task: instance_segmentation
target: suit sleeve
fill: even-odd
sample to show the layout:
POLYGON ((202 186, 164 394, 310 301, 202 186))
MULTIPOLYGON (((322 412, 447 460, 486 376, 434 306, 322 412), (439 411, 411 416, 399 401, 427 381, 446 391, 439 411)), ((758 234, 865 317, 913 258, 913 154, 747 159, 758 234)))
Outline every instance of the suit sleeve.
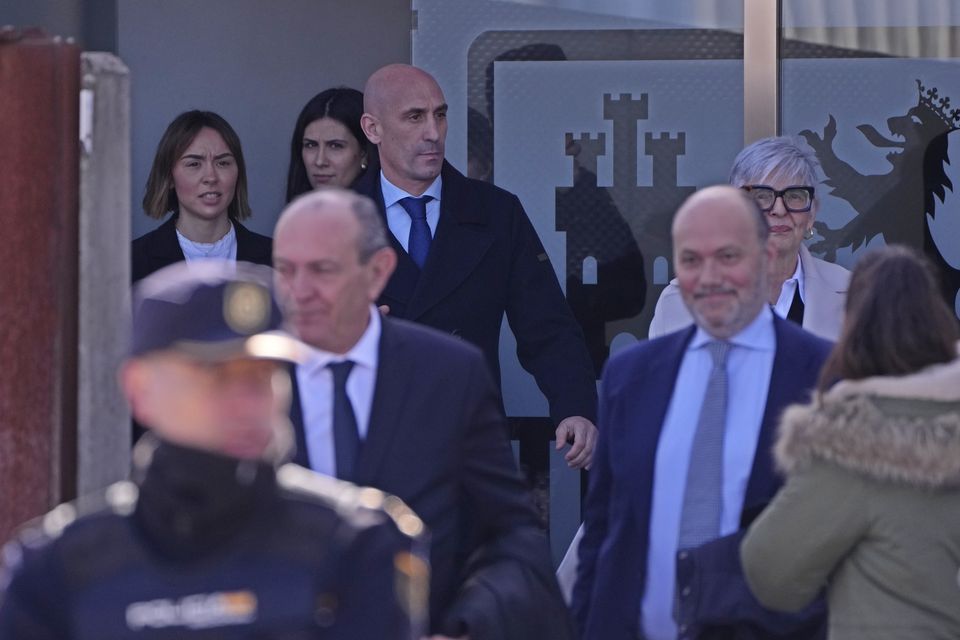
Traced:
POLYGON ((467 563, 460 590, 442 622, 444 634, 454 636, 469 634, 471 640, 523 640, 529 638, 549 638, 559 640, 572 637, 572 624, 555 579, 545 537, 540 528, 528 492, 515 464, 493 382, 483 359, 478 353, 470 366, 465 382, 472 391, 465 407, 466 428, 460 460, 462 467, 462 490, 471 508, 471 522, 475 524, 477 543, 467 563))
MULTIPOLYGON (((579 633, 583 635, 585 631, 592 597, 596 566, 600 546, 606 537, 608 526, 608 511, 611 483, 610 452, 610 429, 606 427, 608 406, 603 394, 601 394, 598 419, 599 431, 598 440, 589 477, 589 491, 584 505, 583 522, 583 535, 578 550, 577 576, 572 595, 572 609, 579 633)), ((610 379, 610 366, 604 378, 608 383, 610 379)), ((608 388, 608 384, 604 383, 602 389, 608 388)))
POLYGON ((853 479, 828 479, 835 471, 822 469, 812 472, 803 472, 793 477, 750 527, 749 532, 743 531, 717 539, 690 552, 689 557, 677 561, 677 580, 679 588, 688 587, 687 596, 681 599, 681 612, 687 623, 700 629, 746 627, 783 638, 813 638, 824 624, 826 608, 823 594, 830 574, 863 534, 866 523, 863 506, 864 497, 853 479))
POLYGON ((512 245, 511 266, 506 311, 510 326, 517 339, 517 355, 522 366, 533 375, 549 403, 551 418, 557 423, 570 416, 583 416, 596 423, 596 387, 594 369, 583 335, 564 297, 553 268, 535 230, 516 196, 510 195, 509 215, 511 222, 512 245))
POLYGON ((420 541, 402 535, 389 520, 381 525, 361 530, 344 556, 341 575, 346 576, 338 623, 343 638, 374 638, 386 640, 419 640, 426 631, 426 621, 429 575, 428 562, 425 558, 425 546, 420 549, 420 541))

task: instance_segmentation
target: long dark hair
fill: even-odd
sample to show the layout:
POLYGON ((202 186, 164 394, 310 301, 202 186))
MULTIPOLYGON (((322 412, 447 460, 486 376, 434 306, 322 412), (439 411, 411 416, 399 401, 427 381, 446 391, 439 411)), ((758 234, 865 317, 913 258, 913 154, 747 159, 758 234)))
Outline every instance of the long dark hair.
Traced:
POLYGON ((362 130, 360 122, 363 111, 363 93, 355 89, 344 87, 338 87, 325 90, 312 98, 302 109, 297 119, 291 142, 291 148, 287 182, 286 199, 288 203, 298 196, 312 190, 303 162, 302 153, 302 144, 305 128, 316 120, 327 117, 336 120, 345 126, 356 139, 362 151, 366 152, 367 158, 371 158, 372 147, 362 130))
POLYGON ((911 249, 901 245, 891 245, 868 253, 854 266, 847 297, 844 322, 839 340, 824 365, 818 385, 819 391, 824 391, 840 379, 861 379, 873 376, 902 375, 912 373, 932 364, 948 362, 957 356, 957 341, 960 334, 957 318, 943 300, 934 271, 926 259, 911 249))
POLYGON ((237 179, 234 197, 228 208, 228 217, 241 221, 251 215, 247 190, 247 179, 244 159, 238 135, 226 120, 216 113, 210 111, 192 110, 180 114, 168 125, 158 145, 147 181, 142 206, 146 215, 152 218, 162 219, 168 211, 179 212, 179 203, 173 187, 173 167, 202 128, 209 128, 219 133, 235 159, 237 166, 237 179))

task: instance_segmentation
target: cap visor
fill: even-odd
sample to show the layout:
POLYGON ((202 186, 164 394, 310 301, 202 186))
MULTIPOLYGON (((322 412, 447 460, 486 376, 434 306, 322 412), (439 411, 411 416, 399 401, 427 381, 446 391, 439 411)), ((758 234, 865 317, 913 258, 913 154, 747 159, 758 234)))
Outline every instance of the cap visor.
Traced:
POLYGON ((252 336, 217 342, 180 341, 171 345, 171 349, 205 362, 219 362, 239 358, 274 360, 300 364, 308 360, 309 350, 305 344, 283 331, 273 331, 256 334, 252 336))

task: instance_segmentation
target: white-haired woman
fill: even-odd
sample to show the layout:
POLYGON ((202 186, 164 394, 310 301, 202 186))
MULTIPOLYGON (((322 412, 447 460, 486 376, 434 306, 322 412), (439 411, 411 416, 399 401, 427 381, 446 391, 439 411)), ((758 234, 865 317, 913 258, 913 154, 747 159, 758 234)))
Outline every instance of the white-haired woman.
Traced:
MULTIPOLYGON (((770 244, 775 248, 775 258, 770 264, 768 301, 779 316, 793 320, 809 331, 829 340, 837 340, 842 322, 844 303, 850 272, 841 266, 813 257, 802 241, 813 237, 813 226, 819 206, 815 186, 817 182, 819 164, 813 151, 800 139, 788 137, 770 137, 759 140, 744 148, 736 157, 729 179, 730 184, 747 190, 764 212, 770 228, 770 244)), ((681 299, 679 289, 674 279, 663 291, 657 303, 648 336, 653 338, 689 325, 692 319, 681 299)))

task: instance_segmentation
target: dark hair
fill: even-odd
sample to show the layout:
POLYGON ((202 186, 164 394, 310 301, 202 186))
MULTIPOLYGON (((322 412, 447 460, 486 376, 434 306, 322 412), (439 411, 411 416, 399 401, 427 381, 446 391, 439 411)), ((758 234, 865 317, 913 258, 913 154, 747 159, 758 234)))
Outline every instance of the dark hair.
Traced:
POLYGON ((369 162, 372 157, 372 147, 362 130, 360 121, 364 111, 363 104, 363 93, 355 89, 344 87, 338 87, 325 90, 312 98, 302 109, 297 119, 291 142, 291 150, 287 181, 286 200, 288 204, 297 196, 312 190, 303 162, 302 153, 302 143, 305 129, 310 123, 325 117, 334 119, 344 125, 356 139, 362 152, 366 153, 369 162))
POLYGON ((960 334, 956 317, 943 300, 934 271, 926 259, 905 245, 891 245, 868 253, 858 261, 853 270, 847 296, 844 321, 839 340, 829 356, 821 373, 818 388, 824 391, 841 379, 853 380, 876 376, 909 374, 930 365, 952 361, 957 355, 957 341, 960 334))
POLYGON ((152 218, 162 219, 168 211, 179 212, 179 205, 174 187, 172 172, 175 164, 203 128, 209 128, 220 134, 236 161, 238 172, 234 196, 228 208, 228 217, 241 221, 252 215, 248 199, 246 170, 239 137, 229 123, 219 115, 209 111, 192 110, 180 114, 168 125, 158 145, 147 181, 142 204, 145 214, 152 218))

